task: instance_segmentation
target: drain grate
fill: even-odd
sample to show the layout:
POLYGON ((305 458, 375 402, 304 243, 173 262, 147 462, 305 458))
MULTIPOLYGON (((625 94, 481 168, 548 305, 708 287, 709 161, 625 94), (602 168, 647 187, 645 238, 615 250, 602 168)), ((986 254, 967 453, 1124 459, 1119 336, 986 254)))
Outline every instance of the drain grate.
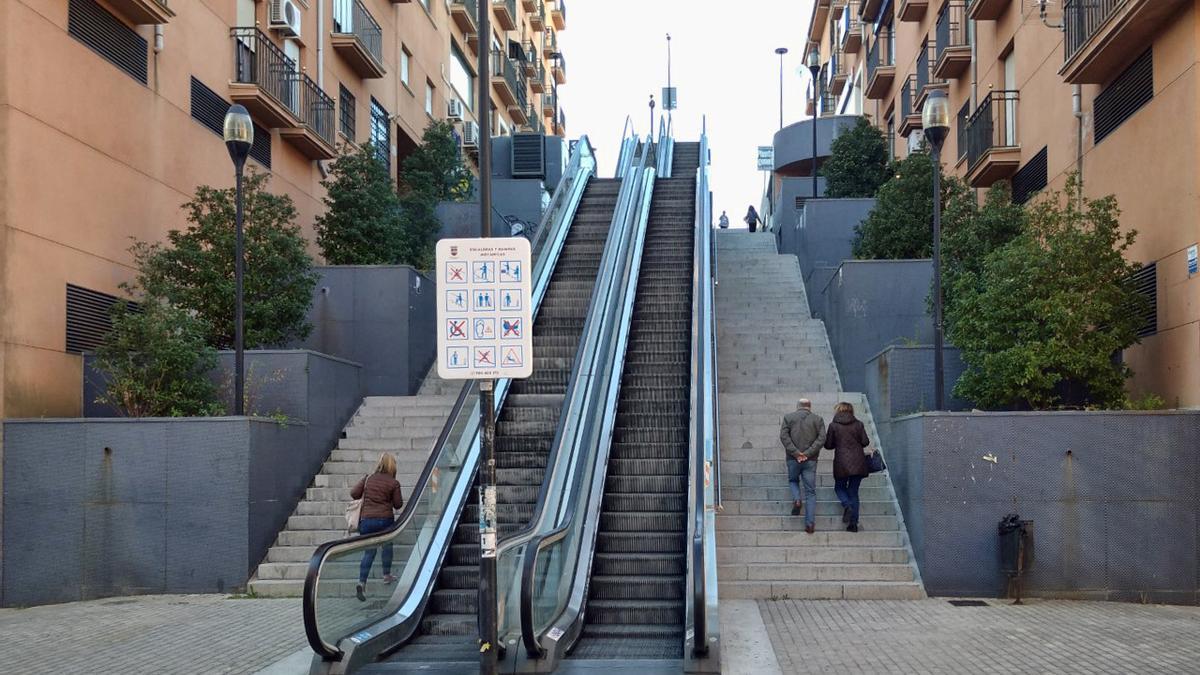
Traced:
POLYGON ((990 606, 987 602, 980 600, 950 600, 948 604, 958 607, 979 607, 990 606))

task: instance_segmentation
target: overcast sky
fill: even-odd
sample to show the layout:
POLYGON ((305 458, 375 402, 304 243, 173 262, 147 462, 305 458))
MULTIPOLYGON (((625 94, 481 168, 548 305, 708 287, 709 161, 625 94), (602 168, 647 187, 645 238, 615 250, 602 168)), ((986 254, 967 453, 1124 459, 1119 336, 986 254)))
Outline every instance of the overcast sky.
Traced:
POLYGON ((667 67, 666 33, 671 33, 672 83, 678 90, 679 107, 674 113, 675 138, 686 141, 699 140, 702 115, 706 115, 711 150, 714 219, 725 209, 736 226, 751 202, 758 209, 763 187, 763 173, 756 170, 757 145, 770 145, 779 125, 779 58, 773 51, 782 45, 790 50, 784 57, 784 125, 801 119, 806 79, 796 73, 803 60, 804 33, 811 11, 811 0, 740 0, 732 3, 713 0, 566 0, 568 27, 559 36, 567 63, 568 84, 559 89, 570 137, 587 134, 597 150, 602 176, 611 176, 625 117, 632 114, 640 135, 647 133, 649 94, 654 93, 657 114, 661 109, 661 88, 666 85, 667 67))

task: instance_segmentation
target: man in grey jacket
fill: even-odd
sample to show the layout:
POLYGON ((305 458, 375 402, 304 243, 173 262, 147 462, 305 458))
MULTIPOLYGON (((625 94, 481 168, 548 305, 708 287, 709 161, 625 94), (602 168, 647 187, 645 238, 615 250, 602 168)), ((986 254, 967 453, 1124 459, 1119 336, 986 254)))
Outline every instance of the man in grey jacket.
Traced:
POLYGON ((825 424, 822 418, 811 411, 811 400, 799 399, 797 410, 784 416, 781 425, 780 438, 787 456, 789 485, 793 499, 792 515, 799 515, 803 509, 805 520, 805 531, 811 535, 815 529, 816 472, 818 456, 825 440, 825 424), (802 481, 805 488, 802 496, 800 485, 802 481))

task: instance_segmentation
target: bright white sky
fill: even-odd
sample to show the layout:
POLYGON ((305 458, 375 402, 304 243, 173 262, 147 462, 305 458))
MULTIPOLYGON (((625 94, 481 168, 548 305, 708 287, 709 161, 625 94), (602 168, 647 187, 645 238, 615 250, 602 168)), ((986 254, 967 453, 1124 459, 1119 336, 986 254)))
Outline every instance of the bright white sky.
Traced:
POLYGON ((711 150, 714 221, 724 209, 736 228, 750 203, 759 206, 764 178, 756 168, 757 145, 770 145, 779 125, 779 57, 773 51, 782 45, 790 50, 784 57, 784 125, 801 119, 807 79, 795 73, 803 58, 805 35, 813 0, 566 0, 568 27, 559 37, 567 64, 568 83, 559 90, 571 138, 587 134, 598 152, 601 176, 611 176, 626 115, 632 115, 639 134, 646 135, 649 118, 648 99, 654 93, 656 118, 661 109, 661 89, 666 83, 666 33, 671 33, 672 83, 678 90, 678 108, 674 112, 675 138, 685 141, 699 140, 702 115, 706 115, 711 150))

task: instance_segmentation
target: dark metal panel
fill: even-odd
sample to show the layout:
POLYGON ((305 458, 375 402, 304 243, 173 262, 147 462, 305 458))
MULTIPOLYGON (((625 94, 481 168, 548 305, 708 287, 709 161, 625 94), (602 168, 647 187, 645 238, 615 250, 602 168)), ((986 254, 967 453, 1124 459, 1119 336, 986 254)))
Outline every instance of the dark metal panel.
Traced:
POLYGON ((148 82, 148 41, 92 0, 70 0, 68 7, 68 32, 72 36, 117 67, 144 85, 148 82))
POLYGON ((1154 95, 1153 66, 1153 49, 1150 48, 1140 56, 1095 98, 1093 106, 1094 112, 1094 142, 1099 143, 1118 128, 1123 122, 1131 117, 1142 107, 1151 101, 1154 95))

